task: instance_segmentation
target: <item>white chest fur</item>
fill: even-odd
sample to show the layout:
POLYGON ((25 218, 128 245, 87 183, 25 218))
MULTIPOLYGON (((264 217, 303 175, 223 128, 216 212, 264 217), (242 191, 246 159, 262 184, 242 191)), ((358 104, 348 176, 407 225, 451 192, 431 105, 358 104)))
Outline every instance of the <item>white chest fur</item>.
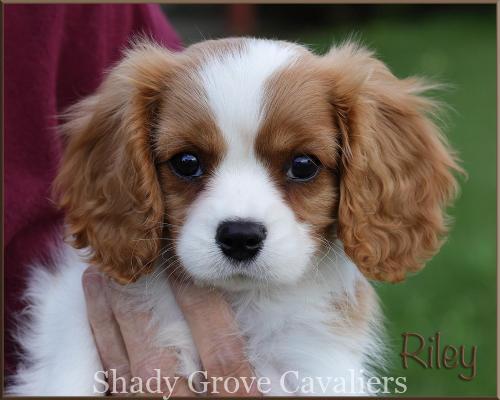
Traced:
MULTIPOLYGON (((266 376, 272 381, 270 395, 289 394, 305 395, 316 394, 338 394, 339 387, 344 387, 348 394, 363 394, 362 388, 352 386, 353 376, 360 376, 366 373, 370 359, 380 351, 377 335, 378 307, 373 290, 351 262, 340 253, 332 259, 325 257, 313 271, 296 285, 227 293, 227 297, 233 307, 240 328, 247 341, 247 354, 258 376, 266 376), (324 379, 323 385, 303 385, 305 377, 324 379), (344 379, 344 386, 335 385, 329 378, 344 379)), ((66 247, 54 273, 41 268, 34 268, 26 298, 31 305, 25 322, 19 332, 18 339, 24 350, 25 364, 19 370, 10 389, 12 393, 28 395, 94 395, 94 373, 102 369, 87 320, 81 278, 86 266, 73 249, 66 247)), ((197 353, 188 329, 168 285, 166 273, 159 270, 124 288, 130 301, 130 307, 153 309, 154 322, 160 327, 156 340, 158 346, 176 346, 180 351, 180 373, 186 376, 201 369, 197 353)))

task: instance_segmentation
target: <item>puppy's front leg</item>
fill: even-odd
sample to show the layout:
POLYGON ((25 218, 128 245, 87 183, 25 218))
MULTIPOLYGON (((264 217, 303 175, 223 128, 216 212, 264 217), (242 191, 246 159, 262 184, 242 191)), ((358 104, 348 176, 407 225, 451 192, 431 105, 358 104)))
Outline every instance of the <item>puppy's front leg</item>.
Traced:
POLYGON ((8 381, 6 392, 10 394, 38 396, 43 395, 72 395, 91 396, 100 395, 95 379, 96 374, 103 369, 88 321, 84 296, 81 281, 82 274, 87 265, 72 254, 66 254, 66 257, 55 272, 49 272, 41 266, 37 266, 29 280, 26 295, 28 306, 19 324, 18 334, 16 338, 22 350, 22 361, 13 377, 8 381))

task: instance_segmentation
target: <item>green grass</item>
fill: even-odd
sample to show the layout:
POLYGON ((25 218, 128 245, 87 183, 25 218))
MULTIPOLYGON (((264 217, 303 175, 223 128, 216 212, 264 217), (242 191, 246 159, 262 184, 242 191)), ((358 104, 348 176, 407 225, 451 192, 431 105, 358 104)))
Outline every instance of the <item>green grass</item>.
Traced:
POLYGON ((420 17, 410 15, 405 18, 382 14, 363 24, 337 26, 333 29, 320 28, 301 34, 299 40, 321 50, 327 49, 330 43, 342 40, 354 31, 359 39, 377 52, 378 56, 388 64, 397 76, 402 77, 414 74, 426 76, 451 85, 455 88, 439 96, 455 110, 449 114, 446 131, 451 143, 458 149, 469 178, 461 181, 461 196, 450 211, 455 222, 447 243, 423 271, 399 285, 377 284, 377 290, 384 304, 389 342, 392 347, 388 376, 407 376, 408 395, 495 395, 496 391, 496 140, 496 49, 495 10, 493 5, 489 14, 455 10, 449 13, 436 13, 420 17), (468 383, 457 378, 462 369, 426 369, 411 362, 408 369, 403 369, 399 355, 402 345, 401 333, 410 331, 417 332, 428 337, 439 331, 445 344, 466 345, 469 352, 472 345, 477 345, 477 377, 468 383))

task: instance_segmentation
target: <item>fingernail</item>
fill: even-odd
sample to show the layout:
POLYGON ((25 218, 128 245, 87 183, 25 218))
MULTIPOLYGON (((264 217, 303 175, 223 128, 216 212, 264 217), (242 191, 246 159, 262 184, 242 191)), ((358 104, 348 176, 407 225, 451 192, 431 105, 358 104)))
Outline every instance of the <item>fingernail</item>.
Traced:
POLYGON ((84 291, 87 297, 94 297, 99 295, 103 292, 104 288, 103 276, 99 272, 95 271, 90 271, 86 270, 82 277, 82 283, 84 291))

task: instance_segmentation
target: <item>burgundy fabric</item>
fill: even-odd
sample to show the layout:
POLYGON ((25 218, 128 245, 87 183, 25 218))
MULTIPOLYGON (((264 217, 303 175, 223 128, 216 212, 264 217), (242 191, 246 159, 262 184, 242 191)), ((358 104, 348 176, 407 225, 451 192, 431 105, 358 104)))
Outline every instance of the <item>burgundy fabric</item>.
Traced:
POLYGON ((101 81, 105 70, 119 59, 121 52, 133 34, 144 34, 174 50, 179 49, 181 45, 178 37, 163 15, 158 5, 4 5, 4 124, 4 258, 6 335, 5 339, 6 373, 14 367, 13 348, 9 336, 12 325, 12 314, 21 308, 20 298, 27 272, 27 265, 37 260, 48 260, 53 233, 60 235, 61 216, 49 199, 51 183, 55 175, 62 151, 62 142, 55 130, 56 115, 80 98, 93 92, 101 81))

